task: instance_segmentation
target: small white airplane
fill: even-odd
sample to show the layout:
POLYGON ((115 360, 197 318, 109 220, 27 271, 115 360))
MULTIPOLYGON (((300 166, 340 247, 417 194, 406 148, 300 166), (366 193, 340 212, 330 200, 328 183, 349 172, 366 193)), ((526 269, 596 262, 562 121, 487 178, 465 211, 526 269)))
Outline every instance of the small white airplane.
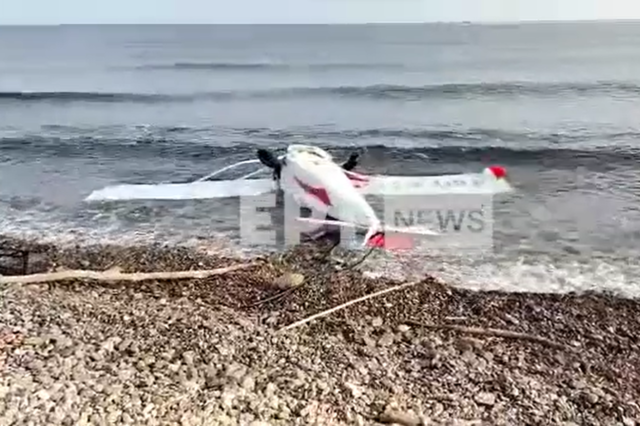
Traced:
POLYGON ((292 198, 301 206, 326 215, 325 219, 297 218, 302 222, 312 225, 356 228, 360 230, 366 230, 363 246, 385 248, 388 233, 433 236, 440 235, 428 229, 413 227, 398 228, 384 225, 366 200, 364 195, 485 194, 495 194, 513 191, 506 177, 506 172, 502 167, 494 166, 485 168, 483 172, 452 175, 407 177, 401 176, 365 175, 353 172, 358 160, 357 154, 353 154, 346 163, 339 165, 328 152, 315 146, 291 144, 284 155, 277 157, 269 151, 262 149, 258 150, 258 159, 243 161, 224 168, 190 183, 147 184, 111 186, 92 192, 85 201, 103 201, 144 199, 165 200, 180 200, 255 196, 280 190, 292 198), (263 167, 238 179, 213 181, 207 180, 230 169, 252 163, 262 163, 263 167), (271 170, 273 175, 271 179, 249 179, 266 170, 271 170))

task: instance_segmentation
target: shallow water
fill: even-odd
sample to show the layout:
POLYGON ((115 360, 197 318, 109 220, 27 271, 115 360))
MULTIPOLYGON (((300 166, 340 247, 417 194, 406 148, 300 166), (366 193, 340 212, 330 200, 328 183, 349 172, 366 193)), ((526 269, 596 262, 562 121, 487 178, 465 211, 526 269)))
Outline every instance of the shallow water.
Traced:
POLYGON ((432 272, 465 286, 523 291, 561 291, 606 289, 638 295, 640 223, 637 164, 640 79, 640 24, 530 24, 517 26, 399 25, 373 26, 164 26, 0 28, 0 227, 2 233, 36 234, 67 241, 123 240, 199 241, 226 238, 236 248, 238 239, 238 200, 85 204, 81 200, 93 190, 112 184, 193 180, 229 163, 252 157, 257 147, 285 148, 290 143, 317 143, 344 159, 353 148, 363 152, 359 172, 415 175, 477 171, 489 164, 505 165, 518 192, 493 199, 492 247, 479 253, 443 253, 431 248, 383 267, 386 272, 432 272))

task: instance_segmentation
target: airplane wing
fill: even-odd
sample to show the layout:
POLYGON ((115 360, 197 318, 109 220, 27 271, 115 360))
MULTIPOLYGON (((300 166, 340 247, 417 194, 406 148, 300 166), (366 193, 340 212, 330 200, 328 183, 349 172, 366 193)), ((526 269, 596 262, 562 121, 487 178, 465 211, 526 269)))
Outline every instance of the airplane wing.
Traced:
POLYGON ((451 175, 429 176, 404 176, 364 175, 348 171, 346 173, 353 184, 363 195, 412 195, 479 194, 494 194, 510 192, 514 189, 506 178, 506 173, 503 168, 496 166, 485 168, 484 172, 451 175))
POLYGON ((189 183, 171 184, 129 184, 110 186, 92 192, 84 201, 136 200, 176 200, 220 198, 247 196, 255 196, 271 192, 276 189, 275 182, 271 179, 244 179, 242 180, 210 181, 198 181, 189 183))

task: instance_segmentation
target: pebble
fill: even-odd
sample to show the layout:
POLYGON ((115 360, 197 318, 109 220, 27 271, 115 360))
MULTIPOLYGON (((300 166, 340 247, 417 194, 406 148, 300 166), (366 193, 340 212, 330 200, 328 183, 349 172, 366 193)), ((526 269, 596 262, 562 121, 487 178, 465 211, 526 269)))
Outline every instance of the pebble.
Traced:
POLYGON ((121 339, 117 337, 113 338, 111 338, 106 341, 102 344, 102 349, 103 349, 108 352, 112 352, 117 346, 120 343, 121 339))
POLYGON ((26 346, 42 346, 46 344, 47 340, 41 337, 29 337, 24 340, 23 343, 26 346))
POLYGON ((458 346, 462 351, 475 350, 480 351, 484 345, 484 341, 474 338, 469 337, 465 337, 458 340, 458 346))
POLYGON ((247 367, 241 364, 237 363, 233 363, 228 366, 226 373, 225 373, 227 377, 234 379, 239 382, 245 375, 247 372, 247 367))
POLYGON ((490 363, 492 362, 494 358, 494 354, 488 351, 483 351, 482 350, 481 355, 486 361, 490 363))
POLYGON ((133 343, 132 339, 127 338, 127 339, 122 340, 117 346, 117 350, 121 352, 125 352, 131 345, 133 343))
POLYGON ((168 362, 172 360, 175 355, 175 349, 170 349, 166 351, 165 351, 160 354, 160 358, 168 362))
POLYGON ((584 381, 580 380, 572 379, 570 383, 570 386, 575 389, 584 389, 587 385, 584 381))
POLYGON ((274 280, 274 286, 277 288, 284 289, 301 286, 304 282, 305 278, 304 275, 297 273, 288 273, 279 277, 274 280))
POLYGON ((360 386, 357 385, 349 382, 345 382, 344 385, 349 391, 352 397, 357 399, 358 398, 363 395, 363 392, 360 386))
POLYGON ((186 365, 191 366, 195 363, 194 362, 195 355, 193 351, 188 351, 184 353, 183 354, 183 361, 184 361, 186 365))
POLYGON ((383 423, 388 423, 401 425, 406 426, 420 426, 422 423, 421 418, 413 413, 404 412, 395 410, 388 407, 379 417, 379 421, 383 423))
POLYGON ((244 389, 249 392, 252 392, 255 388, 255 380, 251 375, 247 375, 243 380, 241 386, 244 389))
POLYGON ((445 409, 443 404, 439 402, 437 402, 433 407, 431 411, 431 415, 436 418, 440 417, 442 413, 443 413, 445 409))
POLYGON ((474 398, 475 401, 479 404, 483 405, 490 406, 494 405, 496 401, 496 396, 492 393, 482 392, 477 394, 474 398))
POLYGON ((405 324, 402 324, 398 326, 398 332, 402 333, 406 333, 410 330, 410 326, 409 326, 405 324))
POLYGON ((284 406, 285 407, 282 407, 278 413, 278 418, 282 419, 283 420, 287 420, 290 418, 291 412, 288 407, 284 406))
POLYGON ((599 399, 598 395, 592 392, 587 391, 582 393, 583 397, 589 404, 594 405, 598 403, 599 399))
POLYGON ((96 362, 100 362, 104 360, 104 355, 102 352, 98 351, 95 351, 89 354, 90 359, 91 359, 96 362))
POLYGON ((265 396, 270 397, 272 397, 276 395, 277 387, 274 383, 268 383, 265 389, 265 396))
POLYGON ((363 335, 363 340, 366 346, 370 348, 372 348, 376 347, 376 341, 371 336, 367 335, 365 335, 364 337, 363 335))
POLYGON ((394 342, 395 338, 394 334, 389 332, 386 332, 378 341, 378 345, 382 347, 390 346, 394 342))

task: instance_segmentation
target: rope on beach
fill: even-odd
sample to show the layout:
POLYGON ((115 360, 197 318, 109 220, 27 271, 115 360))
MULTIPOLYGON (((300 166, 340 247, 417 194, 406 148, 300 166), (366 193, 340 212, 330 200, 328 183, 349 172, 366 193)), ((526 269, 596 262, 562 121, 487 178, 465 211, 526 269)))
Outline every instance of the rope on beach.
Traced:
POLYGON ((311 316, 280 329, 279 331, 286 331, 300 326, 319 318, 326 316, 355 304, 389 293, 407 288, 419 284, 424 281, 416 281, 412 282, 406 283, 382 290, 378 292, 361 297, 330 309, 311 316))
POLYGON ((224 274, 250 268, 250 267, 257 266, 261 263, 253 262, 209 270, 171 271, 164 272, 134 273, 123 273, 115 269, 104 271, 78 270, 69 270, 47 273, 43 273, 19 276, 0 276, 0 285, 5 284, 19 284, 23 285, 32 284, 47 283, 71 279, 85 279, 101 281, 128 281, 135 282, 149 280, 168 280, 191 279, 200 279, 224 274))

